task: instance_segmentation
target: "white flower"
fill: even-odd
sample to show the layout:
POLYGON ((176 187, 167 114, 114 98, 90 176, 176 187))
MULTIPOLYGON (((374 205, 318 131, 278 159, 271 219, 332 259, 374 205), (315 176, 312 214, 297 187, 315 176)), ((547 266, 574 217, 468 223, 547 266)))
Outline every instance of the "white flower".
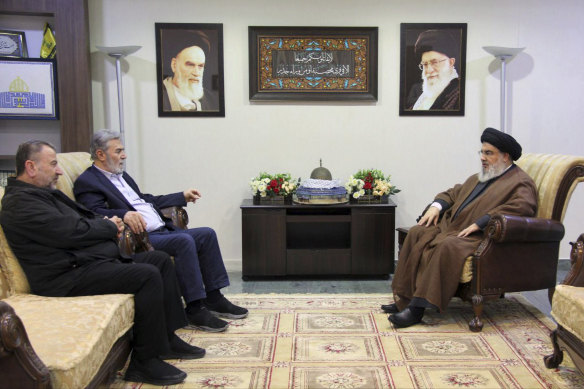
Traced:
POLYGON ((259 191, 265 193, 267 187, 264 183, 260 183, 262 184, 259 184, 257 188, 258 190, 259 191))
POLYGON ((270 178, 267 177, 263 179, 263 182, 267 184, 270 182, 270 178))

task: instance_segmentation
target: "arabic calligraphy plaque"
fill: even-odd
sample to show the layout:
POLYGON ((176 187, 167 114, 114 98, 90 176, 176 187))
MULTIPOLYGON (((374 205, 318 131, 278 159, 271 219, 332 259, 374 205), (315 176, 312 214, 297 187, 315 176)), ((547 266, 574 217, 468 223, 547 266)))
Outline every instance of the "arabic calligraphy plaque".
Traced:
POLYGON ((360 28, 356 27, 345 28, 339 27, 249 27, 250 51, 250 100, 377 100, 377 27, 360 28))

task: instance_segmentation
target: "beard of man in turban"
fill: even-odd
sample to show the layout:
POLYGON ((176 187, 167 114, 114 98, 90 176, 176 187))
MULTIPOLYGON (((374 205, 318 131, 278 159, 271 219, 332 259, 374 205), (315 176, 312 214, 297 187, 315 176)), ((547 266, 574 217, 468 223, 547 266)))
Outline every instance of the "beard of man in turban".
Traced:
POLYGON ((197 46, 192 46, 181 51, 172 61, 171 66, 174 73, 173 83, 182 95, 190 100, 199 100, 204 96, 203 80, 203 76, 205 64, 205 54, 203 50, 197 46))
POLYGON ((505 159, 503 153, 499 153, 496 157, 495 161, 491 162, 485 157, 485 161, 481 160, 481 169, 478 174, 478 180, 481 182, 485 182, 490 180, 503 174, 510 164, 505 162, 505 159))
POLYGON ((424 105, 431 105, 442 92, 454 78, 458 78, 458 74, 454 66, 454 58, 449 58, 444 54, 433 51, 429 51, 422 54, 422 63, 427 64, 421 72, 421 77, 423 81, 422 88, 423 92, 413 108, 416 109, 428 109, 430 106, 422 107, 424 105), (423 103, 427 100, 426 104, 423 103))

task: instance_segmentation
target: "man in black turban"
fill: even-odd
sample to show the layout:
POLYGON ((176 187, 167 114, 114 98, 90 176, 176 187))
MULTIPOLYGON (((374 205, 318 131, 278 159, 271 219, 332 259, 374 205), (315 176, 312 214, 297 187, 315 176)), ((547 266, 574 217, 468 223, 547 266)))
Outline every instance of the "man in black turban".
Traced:
POLYGON ((463 184, 458 184, 444 192, 438 194, 419 219, 418 224, 410 229, 400 251, 397 268, 392 283, 395 303, 381 306, 384 311, 391 314, 388 319, 396 327, 406 327, 421 322, 425 308, 432 308, 441 311, 445 310, 449 301, 455 294, 466 258, 476 251, 483 237, 482 231, 487 225, 493 214, 500 214, 526 216, 530 217, 535 215, 537 207, 537 194, 534 182, 526 173, 512 162, 521 156, 521 147, 512 136, 488 127, 481 136, 482 147, 479 151, 482 167, 478 174, 471 175, 463 184))
POLYGON ((460 82, 458 74, 455 68, 456 58, 460 53, 460 45, 447 30, 426 30, 419 35, 414 47, 418 66, 421 71, 422 82, 415 84, 410 91, 406 108, 416 110, 460 110, 460 82))
POLYGON ((219 111, 219 98, 217 92, 211 89, 212 84, 208 79, 204 78, 206 62, 211 50, 210 39, 204 31, 196 30, 181 30, 167 29, 160 32, 161 36, 162 56, 164 63, 165 74, 162 82, 163 88, 163 111, 219 111), (172 75, 168 75, 170 69, 172 75))

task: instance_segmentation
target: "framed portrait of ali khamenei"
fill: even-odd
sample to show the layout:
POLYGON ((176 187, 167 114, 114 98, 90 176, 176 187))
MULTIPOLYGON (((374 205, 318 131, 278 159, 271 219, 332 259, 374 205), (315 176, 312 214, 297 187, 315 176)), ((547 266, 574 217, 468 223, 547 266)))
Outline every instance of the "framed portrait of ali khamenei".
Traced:
POLYGON ((400 52, 400 83, 399 116, 464 116, 465 104, 465 83, 467 28, 467 23, 423 23, 402 23, 400 34, 401 45, 400 52))
POLYGON ((158 117, 225 117, 223 50, 223 24, 155 23, 157 66, 158 117))

